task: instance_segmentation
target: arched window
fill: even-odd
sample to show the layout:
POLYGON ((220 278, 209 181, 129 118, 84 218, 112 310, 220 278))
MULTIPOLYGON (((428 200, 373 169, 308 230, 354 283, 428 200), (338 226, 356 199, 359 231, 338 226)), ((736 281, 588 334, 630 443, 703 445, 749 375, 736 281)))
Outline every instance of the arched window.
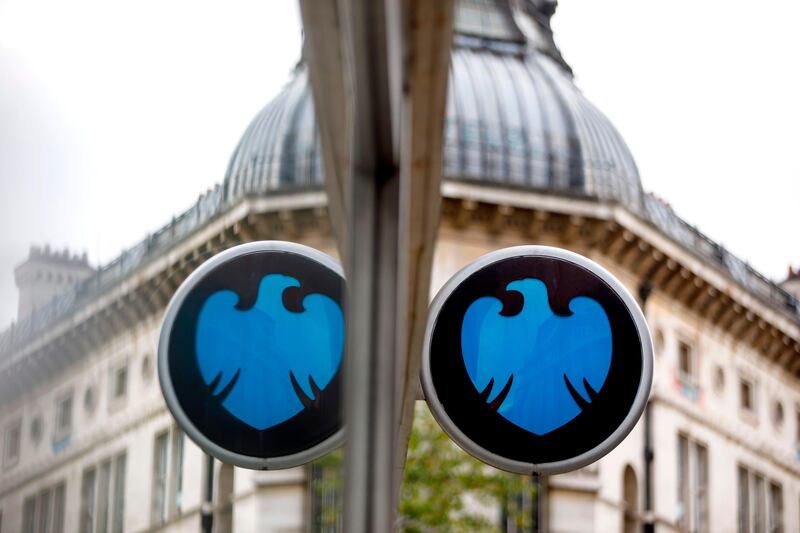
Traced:
POLYGON ((232 465, 228 464, 221 464, 217 478, 215 500, 215 505, 214 528, 215 533, 232 533, 233 529, 233 505, 232 501, 234 486, 234 469, 232 465))
POLYGON ((634 470, 631 465, 626 465, 623 475, 623 503, 624 507, 623 514, 623 533, 638 533, 639 529, 639 516, 638 487, 637 478, 634 470))

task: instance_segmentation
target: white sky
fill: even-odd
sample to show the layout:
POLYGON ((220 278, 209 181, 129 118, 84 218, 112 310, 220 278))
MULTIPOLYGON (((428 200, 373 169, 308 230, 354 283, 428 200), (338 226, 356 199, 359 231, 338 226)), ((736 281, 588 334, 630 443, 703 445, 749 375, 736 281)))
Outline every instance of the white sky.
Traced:
MULTIPOLYGON (((296 3, 284 0, 228 0, 224 2, 178 0, 0 0, 0 329, 9 324, 17 311, 12 268, 24 260, 31 243, 88 252, 93 264, 107 262, 191 204, 201 192, 222 179, 231 152, 251 118, 282 87, 299 57, 301 38, 296 3)), ((796 157, 800 119, 800 70, 795 67, 800 50, 799 3, 782 0, 706 0, 684 4, 635 0, 563 0, 554 21, 557 40, 576 73, 576 81, 592 101, 611 118, 629 144, 638 163, 645 188, 667 199, 679 214, 774 279, 783 279, 788 263, 800 264, 800 158, 796 157)))

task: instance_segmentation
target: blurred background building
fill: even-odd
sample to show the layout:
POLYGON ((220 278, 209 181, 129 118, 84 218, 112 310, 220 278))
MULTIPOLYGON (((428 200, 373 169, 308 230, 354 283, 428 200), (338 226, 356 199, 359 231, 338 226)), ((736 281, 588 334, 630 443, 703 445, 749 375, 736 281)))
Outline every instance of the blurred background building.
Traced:
MULTIPOLYGON (((571 69, 555 45, 549 22, 557 3, 547 0, 510 3, 500 0, 457 0, 445 136, 443 206, 433 277, 434 290, 466 263, 493 249, 523 243, 553 244, 585 254, 615 273, 642 302, 655 340, 655 383, 647 411, 630 436, 604 459, 580 471, 547 479, 546 530, 554 532, 669 531, 757 533, 800 530, 800 272, 791 270, 783 286, 773 283, 676 215, 667 202, 643 191, 634 159, 613 124, 574 86, 571 69)), ((257 239, 296 240, 335 255, 336 247, 329 227, 312 97, 302 60, 283 91, 253 119, 232 155, 223 184, 201 195, 195 205, 105 266, 94 270, 82 256, 36 247, 14 273, 20 296, 18 321, 0 336, 0 532, 80 532, 200 531, 202 509, 213 511, 215 532, 338 530, 336 521, 322 516, 336 512, 337 490, 318 490, 332 474, 319 465, 277 472, 252 472, 214 463, 212 477, 205 455, 177 429, 162 400, 155 368, 156 345, 163 311, 176 288, 198 264, 227 247, 257 239)), ((518 531, 499 506, 488 510, 500 531, 518 531)))

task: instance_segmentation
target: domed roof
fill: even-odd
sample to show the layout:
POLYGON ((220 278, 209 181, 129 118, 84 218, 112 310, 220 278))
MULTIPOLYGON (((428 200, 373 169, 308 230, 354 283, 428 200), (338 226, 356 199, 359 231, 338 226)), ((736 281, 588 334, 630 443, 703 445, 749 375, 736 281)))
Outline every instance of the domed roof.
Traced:
MULTIPOLYGON (((506 2, 459 0, 457 4, 454 48, 450 70, 443 155, 445 179, 507 185, 617 201, 638 209, 642 201, 642 189, 635 162, 626 144, 611 122, 583 96, 572 81, 572 73, 555 45, 548 21, 555 4, 550 0, 517 2, 524 7, 515 13, 506 2)), ((224 184, 227 200, 246 195, 322 187, 323 172, 310 87, 305 66, 301 62, 285 89, 251 121, 230 161, 224 184)))

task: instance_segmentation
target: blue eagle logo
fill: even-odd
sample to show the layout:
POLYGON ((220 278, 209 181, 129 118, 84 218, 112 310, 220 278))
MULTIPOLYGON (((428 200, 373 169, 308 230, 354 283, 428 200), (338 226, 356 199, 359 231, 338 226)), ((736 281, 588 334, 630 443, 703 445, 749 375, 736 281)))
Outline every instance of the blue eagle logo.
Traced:
POLYGON ((261 279, 255 304, 247 310, 236 309, 240 299, 236 292, 229 290, 217 291, 207 298, 200 311, 196 329, 196 356, 201 375, 211 392, 231 415, 255 429, 262 430, 278 425, 318 402, 320 394, 335 376, 341 364, 344 348, 344 320, 341 308, 331 297, 315 293, 306 295, 302 300, 302 309, 298 312, 287 310, 282 299, 285 289, 302 286, 296 278, 280 274, 268 274, 261 279))
POLYGON ((516 316, 502 316, 503 303, 496 297, 482 297, 471 303, 464 316, 461 328, 462 356, 470 379, 485 401, 502 416, 513 424, 539 436, 549 433, 569 423, 594 401, 605 382, 611 365, 612 353, 612 335, 608 317, 602 306, 592 298, 580 296, 569 301, 569 316, 559 316, 550 309, 546 285, 537 278, 526 278, 508 283, 506 290, 521 293, 525 304, 516 316))

